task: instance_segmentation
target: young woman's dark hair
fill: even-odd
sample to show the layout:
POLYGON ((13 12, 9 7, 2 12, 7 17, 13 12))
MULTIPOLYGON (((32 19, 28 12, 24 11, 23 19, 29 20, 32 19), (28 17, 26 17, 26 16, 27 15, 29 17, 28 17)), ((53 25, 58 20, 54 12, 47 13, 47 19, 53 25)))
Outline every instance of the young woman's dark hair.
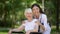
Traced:
POLYGON ((35 6, 37 6, 40 10, 39 11, 40 13, 44 13, 41 8, 38 4, 33 4, 31 8, 31 9, 35 6))

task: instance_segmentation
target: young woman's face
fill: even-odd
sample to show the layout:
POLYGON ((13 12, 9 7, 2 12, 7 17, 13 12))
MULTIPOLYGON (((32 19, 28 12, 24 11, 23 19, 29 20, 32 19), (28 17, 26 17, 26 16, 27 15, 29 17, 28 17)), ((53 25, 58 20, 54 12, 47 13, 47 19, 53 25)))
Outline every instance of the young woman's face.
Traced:
POLYGON ((32 13, 31 12, 27 12, 25 15, 26 18, 28 19, 32 18, 32 13))
POLYGON ((40 11, 39 13, 39 8, 36 6, 35 5, 32 9, 34 15, 39 15, 40 11))

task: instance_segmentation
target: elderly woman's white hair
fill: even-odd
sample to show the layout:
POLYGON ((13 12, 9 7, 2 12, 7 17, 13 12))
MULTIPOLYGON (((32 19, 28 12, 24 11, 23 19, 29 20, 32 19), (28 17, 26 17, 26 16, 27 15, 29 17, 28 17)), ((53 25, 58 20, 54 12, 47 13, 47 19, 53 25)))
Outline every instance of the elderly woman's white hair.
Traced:
POLYGON ((27 10, 26 8, 24 13, 25 15, 28 11, 28 13, 32 13, 32 9, 31 8, 27 8, 27 10))

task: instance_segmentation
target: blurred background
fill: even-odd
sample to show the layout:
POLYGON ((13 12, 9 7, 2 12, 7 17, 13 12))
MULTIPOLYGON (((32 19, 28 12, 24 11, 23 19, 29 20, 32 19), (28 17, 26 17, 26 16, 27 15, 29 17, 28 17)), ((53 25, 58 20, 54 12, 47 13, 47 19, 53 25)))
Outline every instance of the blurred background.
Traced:
POLYGON ((23 19, 24 21, 26 19, 24 15, 24 10, 29 7, 30 7, 35 3, 39 4, 41 7, 43 11, 44 11, 48 18, 48 22, 50 23, 52 29, 51 34, 59 34, 56 32, 60 32, 60 23, 59 25, 60 21, 60 9, 59 5, 56 4, 59 3, 55 0, 0 0, 0 34, 7 34, 10 28, 16 28, 20 26, 23 19))

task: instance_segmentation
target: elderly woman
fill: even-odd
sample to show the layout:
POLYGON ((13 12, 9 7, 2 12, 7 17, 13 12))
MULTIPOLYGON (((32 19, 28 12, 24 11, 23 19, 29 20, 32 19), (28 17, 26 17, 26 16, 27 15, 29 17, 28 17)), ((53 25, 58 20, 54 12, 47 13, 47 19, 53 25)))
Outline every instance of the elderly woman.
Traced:
POLYGON ((24 22, 19 28, 15 29, 11 29, 8 34, 11 34, 12 31, 23 31, 21 30, 25 29, 26 34, 30 34, 30 32, 38 32, 38 23, 37 19, 33 19, 33 16, 31 8, 28 8, 26 9, 24 14, 27 19, 28 20, 24 20, 25 24, 24 22))
POLYGON ((40 27, 40 31, 39 30, 37 31, 41 32, 44 34, 50 34, 51 30, 51 29, 48 23, 47 22, 47 17, 43 12, 41 8, 38 4, 33 4, 31 8, 33 13, 34 17, 35 18, 39 20, 41 24, 40 27), (42 30, 43 30, 44 31, 42 31, 42 30))

